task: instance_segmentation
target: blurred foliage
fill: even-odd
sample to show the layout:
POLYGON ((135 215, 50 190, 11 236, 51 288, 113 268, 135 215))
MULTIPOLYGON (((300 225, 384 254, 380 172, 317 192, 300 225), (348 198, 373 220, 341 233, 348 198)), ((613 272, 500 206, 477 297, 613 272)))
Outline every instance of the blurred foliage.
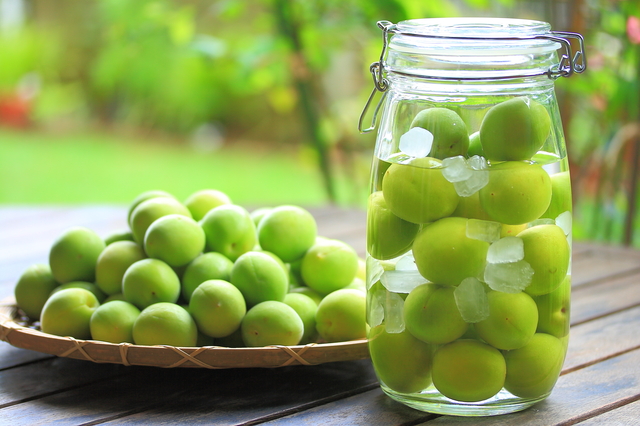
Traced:
MULTIPOLYGON (((44 2, 33 0, 34 17, 26 25, 3 32, 0 42, 10 46, 5 52, 11 63, 0 76, 0 86, 18 86, 20 78, 35 72, 40 80, 39 93, 35 100, 33 118, 42 125, 97 122, 111 126, 124 125, 153 129, 187 136, 206 123, 215 123, 229 134, 272 142, 307 142, 308 152, 320 166, 328 200, 336 201, 337 195, 333 185, 335 150, 348 163, 344 170, 358 172, 352 155, 372 140, 358 137, 354 127, 367 76, 366 64, 379 48, 375 22, 380 19, 402 20, 414 16, 451 16, 458 10, 452 5, 411 0, 339 1, 265 0, 250 2, 239 0, 221 0, 216 2, 156 0, 102 0, 90 3, 62 0, 58 11, 44 2)), ((351 176, 363 186, 365 181, 357 173, 351 176)), ((469 4, 486 7, 487 2, 475 0, 469 4)))
MULTIPOLYGON (((0 31, 0 92, 29 86, 40 91, 33 99, 33 120, 42 128, 94 124, 113 127, 127 126, 165 132, 187 141, 203 125, 215 125, 228 140, 246 139, 275 144, 295 144, 301 147, 301 161, 315 162, 322 173, 327 200, 362 201, 361 194, 366 193, 372 136, 357 134, 357 119, 373 84, 367 67, 380 56, 380 33, 375 21, 464 15, 517 17, 550 21, 554 29, 580 32, 585 35, 589 65, 587 73, 557 83, 565 124, 568 146, 578 177, 588 177, 590 171, 582 166, 605 151, 618 131, 628 123, 638 121, 638 46, 627 36, 628 19, 640 16, 639 2, 612 0, 455 0, 444 2, 417 0, 215 0, 97 0, 89 3, 75 0, 24 0, 29 12, 24 24, 0 31), (339 195, 332 182, 337 174, 353 182, 353 192, 339 195)), ((575 195, 594 198, 587 187, 579 187, 575 195)))
POLYGON ((170 131, 183 132, 219 113, 224 106, 224 91, 216 85, 215 74, 210 71, 212 62, 224 55, 224 44, 213 37, 198 36, 194 22, 195 9, 187 6, 173 6, 168 1, 146 0, 132 2, 111 0, 99 2, 98 16, 101 20, 100 25, 99 42, 101 47, 89 65, 89 86, 92 92, 89 101, 110 119, 118 119, 144 126, 161 126, 170 131))
POLYGON ((558 88, 567 95, 566 101, 571 105, 570 116, 566 127, 570 157, 573 163, 574 197, 576 201, 574 232, 577 238, 629 244, 633 242, 633 232, 638 200, 637 195, 638 168, 640 137, 640 3, 627 1, 599 1, 588 2, 585 14, 585 34, 588 57, 588 69, 582 76, 558 83, 558 88))
POLYGON ((640 85, 638 77, 640 58, 640 51, 637 44, 633 44, 627 34, 627 23, 631 16, 640 17, 640 3, 634 2, 600 0, 591 6, 589 13, 588 31, 585 35, 588 55, 588 70, 578 78, 559 84, 561 89, 574 95, 572 120, 568 128, 576 162, 580 162, 583 156, 587 156, 594 150, 605 146, 611 138, 613 133, 627 122, 637 120, 639 112, 640 85))

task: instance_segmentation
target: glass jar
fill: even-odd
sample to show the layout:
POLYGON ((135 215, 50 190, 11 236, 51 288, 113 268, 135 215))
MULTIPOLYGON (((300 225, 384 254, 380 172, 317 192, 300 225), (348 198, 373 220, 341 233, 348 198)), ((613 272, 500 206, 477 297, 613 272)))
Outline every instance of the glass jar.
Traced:
POLYGON ((446 18, 377 23, 384 33, 381 58, 371 66, 375 87, 359 121, 361 132, 372 131, 381 115, 371 173, 370 195, 367 210, 367 315, 370 356, 384 392, 392 398, 417 409, 435 413, 469 416, 495 415, 521 410, 549 396, 562 368, 568 344, 571 273, 571 188, 565 143, 554 88, 555 78, 583 71, 587 66, 580 34, 552 32, 548 23, 518 19, 446 18), (372 126, 364 131, 361 126, 370 108, 374 108, 372 126), (374 109, 375 94, 382 93, 382 99, 374 109), (580 46, 575 54, 571 41, 580 46))

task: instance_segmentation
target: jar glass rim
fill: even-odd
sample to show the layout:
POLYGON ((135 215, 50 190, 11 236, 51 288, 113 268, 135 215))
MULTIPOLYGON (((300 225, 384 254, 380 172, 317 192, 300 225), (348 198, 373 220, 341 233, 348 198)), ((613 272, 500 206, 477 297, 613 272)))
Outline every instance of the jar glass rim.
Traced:
POLYGON ((445 37, 474 37, 489 38, 522 37, 550 34, 551 24, 541 21, 511 18, 490 18, 458 17, 456 18, 429 18, 400 21, 396 26, 397 30, 402 33, 410 33, 419 35, 445 37))
POLYGON ((559 49, 561 45, 548 37, 552 35, 550 24, 541 21, 507 18, 426 18, 402 21, 394 26, 389 46, 391 50, 429 54, 435 53, 449 55, 467 56, 504 55, 550 52, 559 49))

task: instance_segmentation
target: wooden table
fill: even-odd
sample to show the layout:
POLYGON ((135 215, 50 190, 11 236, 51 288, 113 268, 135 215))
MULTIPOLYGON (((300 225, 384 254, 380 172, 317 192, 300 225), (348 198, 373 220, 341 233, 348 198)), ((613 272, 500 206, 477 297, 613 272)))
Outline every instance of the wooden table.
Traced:
MULTIPOLYGON (((640 251, 580 243, 574 244, 572 312, 570 348, 563 372, 551 396, 541 403, 523 412, 483 419, 432 415, 408 408, 386 397, 380 389, 368 360, 349 361, 310 366, 294 366, 272 369, 166 369, 105 364, 57 357, 14 347, 4 342, 0 343, 0 424, 24 425, 53 424, 93 425, 98 424, 202 424, 241 425, 266 424, 317 425, 441 425, 445 424, 504 425, 568 425, 577 423, 593 425, 640 425, 640 251)), ((87 207, 0 207, 0 298, 12 296, 14 283, 29 264, 46 262, 50 243, 69 226, 87 226, 102 235, 125 228, 125 207, 93 206, 87 207)), ((364 254, 365 223, 363 211, 323 208, 311 210, 318 220, 321 235, 343 239, 364 254)))

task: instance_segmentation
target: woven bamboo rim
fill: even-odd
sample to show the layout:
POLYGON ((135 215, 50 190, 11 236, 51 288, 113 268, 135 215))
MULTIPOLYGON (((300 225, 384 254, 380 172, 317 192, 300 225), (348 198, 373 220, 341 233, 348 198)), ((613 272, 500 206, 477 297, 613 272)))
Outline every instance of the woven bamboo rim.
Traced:
POLYGON ((316 365, 331 362, 355 360, 368 358, 369 354, 366 339, 335 343, 317 343, 293 346, 272 346, 256 348, 231 348, 215 346, 195 347, 151 346, 136 345, 128 343, 114 344, 106 342, 90 340, 81 340, 70 337, 55 336, 17 323, 18 309, 13 298, 0 301, 0 340, 7 342, 13 346, 58 356, 89 361, 96 363, 106 363, 167 368, 198 368, 217 369, 240 368, 276 368, 294 365, 316 365))

